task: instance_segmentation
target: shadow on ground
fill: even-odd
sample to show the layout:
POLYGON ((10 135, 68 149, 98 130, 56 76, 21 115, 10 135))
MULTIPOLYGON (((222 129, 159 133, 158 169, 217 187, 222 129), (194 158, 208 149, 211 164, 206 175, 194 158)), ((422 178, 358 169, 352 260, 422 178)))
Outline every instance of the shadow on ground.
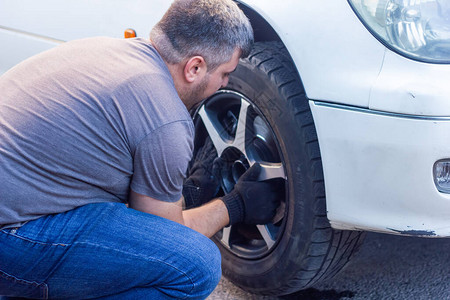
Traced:
POLYGON ((309 300, 333 300, 350 299, 354 297, 355 293, 351 291, 345 291, 339 292, 335 290, 323 290, 323 291, 313 288, 308 289, 304 290, 288 295, 280 297, 280 299, 287 300, 304 300, 302 299, 309 300))
POLYGON ((296 293, 280 297, 280 299, 287 300, 304 300, 302 299, 309 300, 333 300, 350 299, 354 297, 355 293, 351 291, 346 291, 340 292, 333 290, 329 290, 321 291, 317 289, 312 288, 297 292, 296 293))

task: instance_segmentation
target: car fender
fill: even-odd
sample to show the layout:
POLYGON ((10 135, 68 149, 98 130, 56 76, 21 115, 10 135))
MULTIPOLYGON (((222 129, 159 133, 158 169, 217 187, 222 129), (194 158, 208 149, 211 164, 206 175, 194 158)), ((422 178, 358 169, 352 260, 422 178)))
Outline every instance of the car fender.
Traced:
POLYGON ((277 33, 289 52, 298 70, 306 91, 308 98, 363 107, 368 107, 371 89, 375 82, 382 66, 385 51, 385 47, 370 34, 355 15, 347 1, 325 0, 312 1, 304 0, 290 0, 279 2, 267 0, 243 0, 242 3, 254 10, 264 18, 277 33))

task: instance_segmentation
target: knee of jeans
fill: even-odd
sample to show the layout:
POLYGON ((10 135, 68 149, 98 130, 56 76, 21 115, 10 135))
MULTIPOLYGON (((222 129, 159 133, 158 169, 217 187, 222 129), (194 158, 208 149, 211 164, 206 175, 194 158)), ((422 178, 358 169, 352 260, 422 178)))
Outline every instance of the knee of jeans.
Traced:
POLYGON ((221 266, 221 257, 220 252, 216 245, 209 239, 205 238, 206 239, 201 245, 201 251, 199 251, 195 260, 197 262, 195 267, 197 270, 197 278, 194 279, 194 294, 200 293, 205 295, 205 297, 211 293, 215 289, 219 282, 221 278, 222 273, 221 266))

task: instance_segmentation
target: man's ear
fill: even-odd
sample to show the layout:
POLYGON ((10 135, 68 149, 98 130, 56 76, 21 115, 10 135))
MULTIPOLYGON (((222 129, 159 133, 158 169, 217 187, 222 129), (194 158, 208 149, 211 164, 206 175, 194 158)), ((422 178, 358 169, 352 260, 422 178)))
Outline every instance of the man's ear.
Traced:
POLYGON ((206 63, 203 57, 201 56, 194 56, 187 61, 184 68, 184 77, 187 82, 192 83, 197 79, 199 78, 201 79, 207 72, 207 68, 206 63))

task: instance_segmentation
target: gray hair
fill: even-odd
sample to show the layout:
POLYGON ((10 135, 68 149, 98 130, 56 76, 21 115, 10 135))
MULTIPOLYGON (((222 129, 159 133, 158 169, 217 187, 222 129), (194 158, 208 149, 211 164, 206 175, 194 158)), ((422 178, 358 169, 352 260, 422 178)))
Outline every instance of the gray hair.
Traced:
POLYGON ((222 64, 230 61, 235 50, 240 49, 242 58, 249 55, 254 40, 252 27, 248 19, 239 7, 231 0, 175 0, 164 16, 151 31, 150 38, 159 50, 160 54, 167 63, 176 64, 188 58, 199 55, 203 57, 207 63, 208 73, 222 64))

